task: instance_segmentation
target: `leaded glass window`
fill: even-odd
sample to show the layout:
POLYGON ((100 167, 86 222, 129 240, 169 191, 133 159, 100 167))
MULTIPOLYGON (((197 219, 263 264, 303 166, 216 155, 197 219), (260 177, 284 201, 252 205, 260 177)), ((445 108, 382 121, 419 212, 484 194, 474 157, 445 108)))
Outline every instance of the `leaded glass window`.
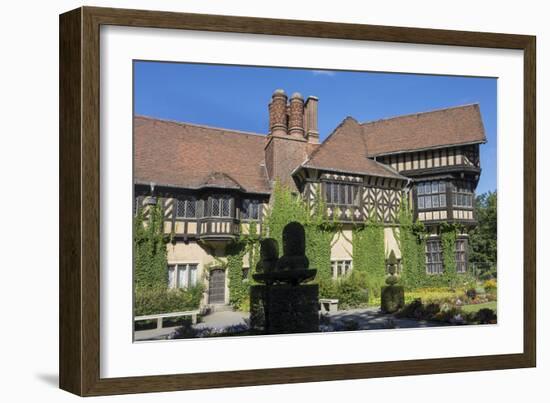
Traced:
POLYGON ((443 253, 441 241, 440 239, 436 239, 432 240, 426 240, 426 272, 429 274, 443 274, 443 253))
POLYGON ((452 184, 453 204, 454 207, 460 207, 473 208, 474 197, 473 186, 470 182, 457 182, 452 184))
POLYGON ((324 183, 325 191, 325 198, 326 202, 330 204, 351 205, 358 205, 359 189, 358 185, 342 183, 327 182, 324 183))
POLYGON ((191 196, 179 198, 178 197, 176 205, 176 218, 195 218, 197 210, 197 201, 195 197, 191 196))
POLYGON ((446 208, 447 204, 446 195, 446 181, 428 181, 418 183, 416 188, 417 190, 417 206, 419 210, 429 209, 433 209, 446 208))
POLYGON ((209 198, 209 205, 210 209, 208 214, 213 217, 233 217, 233 200, 230 196, 226 195, 220 195, 218 196, 213 196, 209 198))
POLYGON ((467 239, 457 239, 456 242, 455 254, 456 268, 457 273, 465 273, 467 270, 467 253, 466 255, 467 247, 467 239))
POLYGON ((251 219, 255 220, 259 219, 260 203, 258 200, 252 199, 244 199, 242 203, 242 219, 251 219))

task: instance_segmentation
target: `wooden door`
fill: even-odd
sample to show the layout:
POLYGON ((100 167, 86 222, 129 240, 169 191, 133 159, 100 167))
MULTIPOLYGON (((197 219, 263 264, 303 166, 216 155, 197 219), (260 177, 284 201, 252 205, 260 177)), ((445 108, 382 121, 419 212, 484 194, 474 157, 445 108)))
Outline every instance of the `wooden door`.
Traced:
POLYGON ((225 304, 225 270, 216 268, 210 270, 209 284, 209 304, 225 304))

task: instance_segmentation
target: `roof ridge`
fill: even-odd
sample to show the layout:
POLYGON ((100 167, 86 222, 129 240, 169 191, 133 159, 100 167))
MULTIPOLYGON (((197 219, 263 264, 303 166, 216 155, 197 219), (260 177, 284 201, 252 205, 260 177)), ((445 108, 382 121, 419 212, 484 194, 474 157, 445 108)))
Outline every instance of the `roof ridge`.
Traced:
POLYGON ((474 102, 476 103, 471 103, 441 108, 438 108, 430 110, 419 112, 397 115, 390 117, 383 118, 374 120, 361 122, 360 125, 362 126, 375 123, 391 120, 419 115, 429 114, 433 113, 442 112, 449 110, 464 108, 474 106, 479 106, 479 102, 474 102))
POLYGON ((160 118, 144 115, 134 115, 134 118, 139 118, 149 120, 175 124, 181 126, 191 126, 195 127, 215 130, 237 134, 249 135, 259 137, 267 137, 267 135, 265 134, 258 133, 240 130, 234 129, 225 128, 194 123, 189 122, 185 122, 168 119, 160 118))

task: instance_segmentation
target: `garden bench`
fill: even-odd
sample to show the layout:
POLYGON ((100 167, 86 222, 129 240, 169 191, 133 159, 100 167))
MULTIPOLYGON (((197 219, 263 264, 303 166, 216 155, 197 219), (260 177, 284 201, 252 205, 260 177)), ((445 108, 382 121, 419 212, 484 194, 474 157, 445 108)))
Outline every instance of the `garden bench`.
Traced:
POLYGON ((338 304, 339 300, 337 299, 319 299, 320 309, 321 313, 336 312, 338 309, 338 304))
POLYGON ((163 329, 163 321, 165 318, 169 318, 187 316, 191 316, 192 324, 196 324, 197 320, 197 315, 199 314, 199 310, 194 310, 190 311, 176 312, 170 313, 158 314, 150 315, 138 316, 134 318, 134 322, 148 320, 157 320, 157 329, 163 329))

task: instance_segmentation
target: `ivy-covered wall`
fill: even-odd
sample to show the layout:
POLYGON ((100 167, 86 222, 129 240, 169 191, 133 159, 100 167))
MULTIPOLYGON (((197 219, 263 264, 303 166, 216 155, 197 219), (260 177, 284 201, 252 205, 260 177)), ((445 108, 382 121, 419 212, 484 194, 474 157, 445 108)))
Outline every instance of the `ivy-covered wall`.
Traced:
POLYGON ((442 224, 439 228, 443 254, 443 261, 444 271, 443 275, 430 275, 426 273, 426 240, 427 234, 423 224, 413 220, 412 212, 408 206, 408 200, 405 198, 402 204, 399 215, 399 227, 394 229, 394 235, 400 248, 402 257, 402 283, 408 290, 423 287, 454 287, 457 285, 458 275, 456 271, 455 250, 455 245, 459 227, 453 224, 442 224))
POLYGON ((134 267, 135 283, 136 287, 145 287, 168 286, 166 244, 168 241, 163 233, 163 210, 159 200, 156 205, 150 207, 148 220, 145 223, 144 213, 144 209, 140 208, 134 222, 134 267))
POLYGON ((366 224, 357 226, 353 229, 352 236, 353 254, 352 252, 353 266, 353 271, 365 275, 361 277, 363 279, 365 288, 369 291, 369 299, 371 302, 379 298, 381 288, 384 283, 385 277, 385 254, 384 225, 376 219, 369 219, 366 224))

